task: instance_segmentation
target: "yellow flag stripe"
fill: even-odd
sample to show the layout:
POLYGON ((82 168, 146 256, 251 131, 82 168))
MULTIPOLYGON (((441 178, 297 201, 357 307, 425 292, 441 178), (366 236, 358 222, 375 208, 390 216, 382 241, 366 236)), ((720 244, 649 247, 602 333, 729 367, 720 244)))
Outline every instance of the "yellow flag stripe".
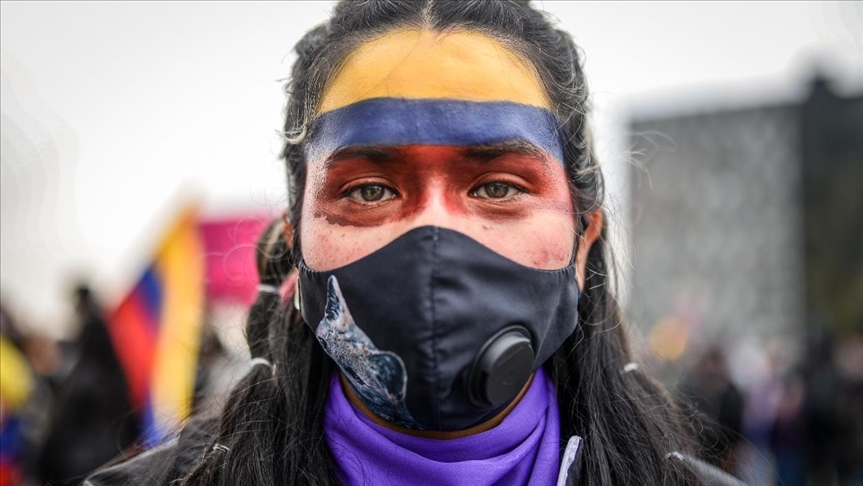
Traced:
POLYGON ((380 98, 434 99, 445 98, 472 101, 507 101, 550 109, 550 105, 541 82, 532 65, 499 41, 479 33, 463 31, 459 32, 436 33, 425 29, 399 29, 365 43, 349 56, 325 90, 317 113, 328 112, 366 99, 380 98))

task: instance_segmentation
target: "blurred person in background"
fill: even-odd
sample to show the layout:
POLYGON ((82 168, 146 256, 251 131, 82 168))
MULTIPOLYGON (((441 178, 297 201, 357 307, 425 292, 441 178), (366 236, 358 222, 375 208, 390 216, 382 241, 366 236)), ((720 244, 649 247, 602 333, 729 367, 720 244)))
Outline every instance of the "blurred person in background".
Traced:
POLYGON ((861 432, 859 421, 861 409, 854 409, 852 404, 859 403, 859 383, 855 384, 852 376, 842 372, 837 362, 835 339, 830 333, 815 326, 808 335, 806 355, 800 371, 804 388, 803 409, 807 466, 810 484, 830 486, 843 486, 860 484, 861 432))
POLYGON ((792 370, 780 376, 780 397, 776 405, 775 416, 770 439, 770 444, 776 467, 777 483, 786 486, 805 486, 807 482, 806 444, 803 405, 805 391, 802 380, 798 373, 792 370))
POLYGON ((812 331, 809 336, 807 355, 801 370, 805 389, 804 408, 807 451, 807 463, 810 469, 810 479, 816 484, 831 485, 836 483, 836 467, 840 451, 840 441, 843 434, 843 426, 839 412, 839 400, 842 389, 841 379, 833 359, 833 339, 824 332, 812 331))
POLYGON ((805 421, 803 406, 805 390, 796 356, 783 340, 775 339, 762 344, 756 340, 749 349, 748 355, 737 356, 745 363, 744 369, 748 380, 745 388, 747 398, 743 424, 743 429, 746 440, 741 446, 738 460, 740 475, 752 486, 805 486, 809 483, 807 478, 808 472, 805 421))
POLYGON ((58 387, 56 401, 51 412, 49 429, 38 463, 38 474, 46 484, 61 486, 79 484, 85 475, 118 455, 133 444, 139 435, 138 416, 131 408, 126 380, 113 347, 102 312, 88 285, 79 284, 73 294, 76 323, 80 335, 74 344, 75 360, 74 365, 58 387))
POLYGON ((840 477, 846 484, 855 485, 863 485, 863 328, 845 338, 841 344, 838 356, 839 367, 846 384, 846 390, 840 403, 840 414, 848 419, 845 424, 847 441, 841 452, 839 465, 840 477))
POLYGON ((736 454, 742 435, 742 422, 744 407, 744 399, 741 393, 731 380, 725 355, 718 346, 709 346, 697 361, 695 367, 687 376, 680 388, 681 395, 691 401, 695 407, 704 417, 702 427, 697 436, 702 448, 704 456, 714 464, 731 473, 736 473, 736 454))

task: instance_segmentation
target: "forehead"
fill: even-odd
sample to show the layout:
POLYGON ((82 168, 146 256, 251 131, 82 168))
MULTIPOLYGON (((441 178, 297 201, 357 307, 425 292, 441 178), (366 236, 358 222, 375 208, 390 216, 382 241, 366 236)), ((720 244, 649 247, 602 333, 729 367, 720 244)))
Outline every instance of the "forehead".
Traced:
POLYGON ((552 159, 563 160, 556 118, 551 114, 545 92, 531 64, 493 38, 472 32, 436 33, 425 30, 396 30, 361 45, 345 62, 324 92, 306 151, 307 161, 320 160, 341 148, 359 146, 441 145, 462 146, 516 143, 526 143, 546 152, 552 159))
POLYGON ((399 29, 364 43, 349 56, 324 91, 318 111, 319 115, 366 99, 388 97, 414 99, 435 99, 444 98, 474 101, 505 101, 550 109, 550 104, 538 76, 530 63, 495 39, 479 33, 462 31, 438 33, 423 29, 399 29))

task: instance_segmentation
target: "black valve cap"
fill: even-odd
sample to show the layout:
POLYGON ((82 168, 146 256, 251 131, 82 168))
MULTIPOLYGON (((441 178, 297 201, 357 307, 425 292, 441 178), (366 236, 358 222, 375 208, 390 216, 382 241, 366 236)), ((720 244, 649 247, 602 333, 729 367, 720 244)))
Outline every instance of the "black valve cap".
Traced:
POLYGON ((533 370, 534 353, 529 333, 523 326, 510 326, 493 335, 483 346, 473 364, 469 378, 469 395, 476 406, 496 406, 515 397, 527 381, 533 370))

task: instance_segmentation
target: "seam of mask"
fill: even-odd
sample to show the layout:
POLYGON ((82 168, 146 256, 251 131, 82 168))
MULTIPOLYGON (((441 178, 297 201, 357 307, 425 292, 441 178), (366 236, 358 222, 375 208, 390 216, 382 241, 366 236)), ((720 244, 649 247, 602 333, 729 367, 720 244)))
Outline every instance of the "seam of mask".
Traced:
POLYGON ((435 303, 435 282, 437 278, 439 258, 438 252, 439 238, 439 229, 435 226, 432 230, 433 244, 432 253, 433 257, 432 268, 432 273, 430 287, 430 300, 432 323, 432 350, 434 377, 433 395, 434 399, 434 421, 439 427, 440 421, 439 397, 437 393, 439 385, 438 346, 438 331, 436 310, 435 303))

